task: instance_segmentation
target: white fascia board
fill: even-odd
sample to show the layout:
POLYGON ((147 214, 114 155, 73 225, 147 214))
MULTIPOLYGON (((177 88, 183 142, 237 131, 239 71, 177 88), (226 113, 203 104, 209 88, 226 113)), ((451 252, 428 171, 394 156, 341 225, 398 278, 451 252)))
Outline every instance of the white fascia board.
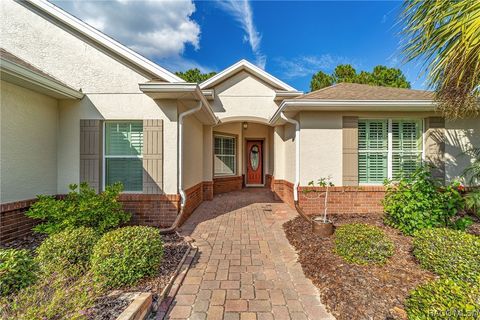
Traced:
POLYGON ((149 93, 159 92, 157 93, 180 92, 195 92, 198 87, 196 83, 157 83, 153 82, 151 83, 143 83, 139 84, 139 87, 142 92, 146 93, 151 92, 149 93))
POLYGON ((404 111, 434 111, 436 103, 432 100, 312 100, 307 101, 303 100, 287 100, 283 102, 268 122, 273 125, 280 117, 280 113, 284 111, 334 111, 350 110, 367 111, 399 111, 394 108, 400 108, 404 111))
POLYGON ((41 74, 35 72, 25 67, 4 59, 0 59, 0 69, 2 73, 5 73, 18 79, 25 82, 29 83, 34 86, 45 90, 55 94, 64 99, 82 99, 84 95, 83 93, 57 81, 55 81, 41 74))
POLYGON ((137 67, 157 76, 169 82, 185 82, 184 80, 167 70, 137 53, 111 38, 94 28, 47 1, 43 0, 24 0, 27 3, 73 29, 84 36, 90 39, 130 62, 137 67))
POLYGON ((275 90, 275 98, 276 100, 280 100, 286 98, 294 98, 299 96, 303 94, 305 92, 299 91, 289 91, 279 90, 275 90))
POLYGON ((209 100, 213 100, 215 98, 215 94, 214 89, 204 89, 206 90, 202 90, 203 95, 209 100))
POLYGON ((219 120, 213 111, 209 103, 199 87, 197 83, 142 83, 138 85, 142 92, 147 94, 150 93, 188 93, 194 93, 198 100, 202 101, 202 108, 206 111, 210 118, 213 124, 218 124, 219 120))
POLYGON ((244 59, 243 59, 238 62, 220 72, 214 76, 199 84, 201 89, 205 89, 210 87, 222 81, 232 75, 242 70, 247 70, 266 82, 283 89, 287 91, 298 91, 292 87, 258 67, 244 59))

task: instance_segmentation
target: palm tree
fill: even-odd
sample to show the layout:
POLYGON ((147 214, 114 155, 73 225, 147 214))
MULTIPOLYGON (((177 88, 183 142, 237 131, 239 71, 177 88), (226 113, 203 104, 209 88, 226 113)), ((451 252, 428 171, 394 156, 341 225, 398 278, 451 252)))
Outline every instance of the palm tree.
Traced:
POLYGON ((423 59, 423 67, 427 74, 429 84, 435 91, 435 97, 439 110, 447 117, 451 119, 477 116, 480 112, 479 100, 480 94, 480 1, 476 0, 406 0, 401 17, 404 25, 405 42, 403 48, 407 61, 423 59))

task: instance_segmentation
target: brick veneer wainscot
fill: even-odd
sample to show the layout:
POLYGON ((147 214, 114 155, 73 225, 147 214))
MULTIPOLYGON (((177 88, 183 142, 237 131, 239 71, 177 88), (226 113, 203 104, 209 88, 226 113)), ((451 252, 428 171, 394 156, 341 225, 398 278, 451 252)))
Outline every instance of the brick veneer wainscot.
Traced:
MULTIPOLYGON (((145 225, 159 227, 168 227, 173 224, 177 216, 180 205, 180 195, 146 194, 121 194, 118 201, 122 203, 124 210, 132 214, 132 219, 129 224, 138 225, 145 225)), ((37 199, 30 199, 16 202, 1 204, 0 219, 0 244, 22 238, 31 234, 31 230, 39 221, 27 217, 25 213, 37 199)), ((213 199, 213 181, 204 181, 186 190, 187 198, 185 220, 180 222, 183 223, 198 206, 204 201, 213 199)), ((66 195, 58 195, 57 198, 62 198, 66 195)))
POLYGON ((213 179, 213 194, 217 194, 241 190, 243 186, 243 177, 241 176, 233 176, 231 177, 218 177, 213 179))
MULTIPOLYGON (((383 206, 381 203, 385 195, 385 188, 382 186, 336 186, 329 188, 328 209, 328 213, 339 214, 383 214, 383 206)), ((324 205, 325 188, 315 187, 314 190, 322 193, 312 192, 305 194, 303 190, 313 188, 307 187, 299 187, 299 204, 306 214, 319 214, 323 213, 324 205)), ((289 181, 273 179, 272 186, 272 190, 278 198, 294 208, 293 193, 293 184, 289 181)))
POLYGON ((24 237, 31 234, 31 229, 39 222, 36 220, 28 217, 24 214, 37 199, 26 200, 2 204, 0 206, 0 244, 24 237))

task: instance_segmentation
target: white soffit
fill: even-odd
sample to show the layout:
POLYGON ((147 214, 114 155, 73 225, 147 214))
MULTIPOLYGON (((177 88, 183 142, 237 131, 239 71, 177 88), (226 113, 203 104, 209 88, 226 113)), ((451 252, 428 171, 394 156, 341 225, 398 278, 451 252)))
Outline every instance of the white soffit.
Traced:
POLYGON ((279 114, 289 111, 293 112, 306 111, 372 111, 395 112, 423 112, 434 111, 436 105, 434 101, 430 100, 312 100, 308 101, 302 100, 285 100, 280 106, 270 120, 270 124, 274 124, 279 121, 282 121, 279 114))

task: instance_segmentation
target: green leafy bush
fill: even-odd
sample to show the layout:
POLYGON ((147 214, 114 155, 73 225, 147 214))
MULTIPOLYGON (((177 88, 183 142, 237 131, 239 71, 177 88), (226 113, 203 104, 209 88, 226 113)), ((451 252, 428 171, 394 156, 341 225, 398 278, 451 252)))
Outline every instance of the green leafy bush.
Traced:
POLYGON ((86 311, 95 304, 95 300, 103 294, 101 287, 93 281, 92 275, 88 273, 78 278, 72 278, 57 274, 52 274, 40 280, 35 284, 20 291, 16 295, 12 295, 6 298, 0 299, 0 319, 36 320, 55 319, 87 319, 86 311))
POLYGON ((98 237, 94 230, 90 228, 81 227, 74 229, 68 229, 56 234, 50 235, 40 246, 37 250, 37 260, 41 269, 44 273, 49 274, 56 272, 71 276, 77 276, 83 273, 88 269, 90 257, 92 253, 93 247, 98 239, 98 237))
POLYGON ((119 194, 123 189, 122 184, 116 184, 107 186, 104 192, 97 194, 95 190, 89 187, 87 183, 82 183, 79 188, 77 185, 70 185, 70 191, 64 199, 56 199, 55 197, 42 195, 38 196, 38 201, 34 203, 26 214, 29 217, 42 220, 44 222, 34 227, 35 231, 48 234, 54 234, 69 228, 86 227, 92 228, 99 233, 103 233, 123 223, 128 222, 131 215, 123 211, 121 203, 117 201, 119 194))
POLYGON ((476 190, 469 193, 465 196, 465 205, 466 209, 471 211, 472 212, 480 218, 480 190, 476 190))
POLYGON ((409 319, 477 319, 480 315, 480 278, 476 283, 471 283, 460 281, 456 281, 447 278, 430 282, 420 286, 410 292, 406 302, 406 309, 409 319))
POLYGON ((0 296, 6 296, 32 284, 36 279, 37 266, 31 254, 28 250, 6 249, 0 249, 0 296))
POLYGON ((163 244, 158 229, 152 227, 138 226, 130 226, 111 231, 105 234, 97 243, 94 248, 91 262, 92 270, 97 280, 103 283, 107 287, 117 287, 132 284, 144 277, 153 275, 157 272, 162 259, 163 249, 163 244))
POLYGON ((473 281, 480 277, 480 237, 473 235, 464 232, 442 228, 420 230, 422 231, 416 232, 413 243, 413 253, 420 263, 422 267, 436 273, 441 276, 446 276, 456 280, 473 281))
MULTIPOLYGON (((436 182, 427 168, 423 167, 408 177, 403 177, 397 182, 387 182, 386 189, 386 194, 383 202, 385 213, 385 222, 389 225, 399 229, 405 234, 412 235, 415 231, 427 228, 453 226, 452 219, 463 206, 463 199, 458 189, 458 184, 453 184, 442 188, 436 182)), ((463 223, 457 223, 456 227, 461 227, 463 223)))
POLYGON ((353 223, 341 226, 335 231, 335 252, 349 262, 363 265, 372 263, 383 264, 388 258, 392 256, 394 252, 394 244, 383 231, 379 227, 363 224, 353 223))

